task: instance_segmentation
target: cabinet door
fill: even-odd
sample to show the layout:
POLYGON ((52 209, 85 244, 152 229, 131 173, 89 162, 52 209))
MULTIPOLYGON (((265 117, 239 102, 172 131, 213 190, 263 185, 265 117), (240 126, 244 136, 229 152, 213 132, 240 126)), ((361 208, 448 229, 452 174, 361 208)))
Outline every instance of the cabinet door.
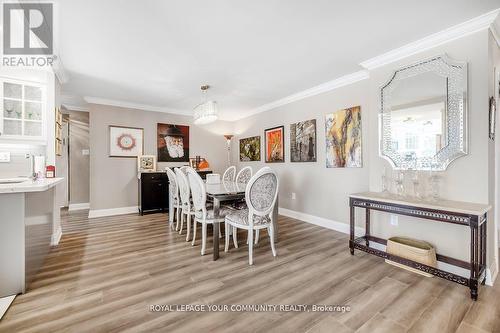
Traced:
POLYGON ((164 200, 163 195, 164 197, 164 185, 161 179, 156 180, 144 180, 142 186, 142 202, 143 210, 161 209, 163 205, 164 200))

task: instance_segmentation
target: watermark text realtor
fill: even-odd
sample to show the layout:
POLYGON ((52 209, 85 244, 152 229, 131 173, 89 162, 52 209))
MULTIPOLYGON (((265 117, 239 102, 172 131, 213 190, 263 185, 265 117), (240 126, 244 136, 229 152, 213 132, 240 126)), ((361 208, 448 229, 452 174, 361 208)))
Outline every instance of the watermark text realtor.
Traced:
POLYGON ((3 33, 3 52, 2 65, 13 67, 43 67, 52 65, 54 60, 53 53, 53 3, 38 3, 22 2, 20 3, 2 2, 3 17, 2 27, 3 33))

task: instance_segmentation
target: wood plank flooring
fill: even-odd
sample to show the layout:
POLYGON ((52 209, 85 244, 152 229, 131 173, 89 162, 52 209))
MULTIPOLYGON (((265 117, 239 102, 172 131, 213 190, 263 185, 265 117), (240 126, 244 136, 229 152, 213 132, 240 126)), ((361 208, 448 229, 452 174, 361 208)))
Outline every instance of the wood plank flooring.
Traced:
POLYGON ((69 212, 63 212, 63 236, 59 246, 54 248, 26 294, 18 296, 0 323, 0 332, 195 332, 382 332, 500 332, 500 286, 481 288, 478 302, 470 301, 468 288, 436 278, 425 278, 384 263, 382 259, 357 251, 354 257, 349 254, 347 235, 281 216, 279 222, 278 257, 273 259, 266 233, 261 232, 261 240, 254 253, 254 266, 248 266, 244 233, 240 235, 240 249, 235 249, 231 243, 230 253, 221 252, 221 259, 212 262, 211 244, 207 244, 208 254, 200 256, 200 241, 193 247, 185 241, 185 236, 169 230, 164 213, 142 216, 134 215, 87 219, 87 211, 69 212), (165 305, 184 304, 307 304, 350 305, 351 312, 150 312, 150 305, 165 305))

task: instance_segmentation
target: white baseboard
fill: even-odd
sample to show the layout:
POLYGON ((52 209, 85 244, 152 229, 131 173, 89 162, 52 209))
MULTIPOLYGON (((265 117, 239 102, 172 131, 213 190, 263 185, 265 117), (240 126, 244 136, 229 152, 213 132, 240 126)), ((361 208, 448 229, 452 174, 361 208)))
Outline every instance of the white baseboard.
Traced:
POLYGON ((77 203, 73 204, 69 204, 68 211, 72 211, 81 210, 90 209, 90 204, 88 203, 77 203))
POLYGON ((59 243, 62 236, 62 228, 59 226, 58 230, 54 233, 52 234, 51 241, 51 246, 57 246, 59 243))
POLYGON ((91 210, 90 209, 88 217, 91 218, 103 217, 107 216, 122 215, 129 214, 138 213, 138 206, 132 206, 128 207, 123 207, 107 209, 91 210))
POLYGON ((496 267, 495 263, 492 263, 489 268, 486 269, 486 285, 491 286, 493 286, 494 281, 496 280, 498 274, 498 270, 496 267))
MULTIPOLYGON (((350 228, 349 224, 344 223, 320 217, 280 207, 279 210, 279 214, 285 216, 323 227, 329 229, 341 232, 346 234, 350 233, 350 228)), ((493 263, 490 268, 486 268, 486 285, 492 286, 498 273, 499 272, 495 269, 496 265, 493 263)), ((466 276, 465 270, 458 268, 454 266, 442 263, 446 267, 442 267, 456 274, 466 276)), ((364 228, 356 227, 355 232, 356 236, 360 236, 364 235, 364 228)), ((374 242, 374 247, 382 250, 385 249, 385 246, 375 243, 374 242)))
MULTIPOLYGON (((350 234, 350 228, 349 224, 344 223, 320 217, 288 209, 279 207, 278 211, 280 215, 286 216, 292 218, 323 227, 329 229, 341 232, 345 234, 350 234)), ((356 227, 355 229, 355 233, 358 237, 364 235, 364 228, 356 227)))

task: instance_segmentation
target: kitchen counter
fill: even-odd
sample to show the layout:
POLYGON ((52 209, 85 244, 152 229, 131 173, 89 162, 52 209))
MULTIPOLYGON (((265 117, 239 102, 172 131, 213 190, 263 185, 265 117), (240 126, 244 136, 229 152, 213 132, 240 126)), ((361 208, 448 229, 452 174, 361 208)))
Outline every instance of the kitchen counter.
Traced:
MULTIPOLYGON (((1 182, 7 179, 0 179, 0 193, 14 193, 37 192, 46 191, 60 183, 65 179, 63 178, 43 178, 45 179, 34 180, 28 179, 22 182, 2 184, 1 182)), ((14 178, 9 178, 8 181, 12 181, 17 180, 14 178)))
POLYGON ((57 245, 62 234, 60 223, 60 208, 56 196, 56 186, 63 182, 64 178, 52 178, 35 180, 19 178, 0 178, 0 297, 11 296, 26 292, 30 283, 42 265, 52 246, 57 245))

